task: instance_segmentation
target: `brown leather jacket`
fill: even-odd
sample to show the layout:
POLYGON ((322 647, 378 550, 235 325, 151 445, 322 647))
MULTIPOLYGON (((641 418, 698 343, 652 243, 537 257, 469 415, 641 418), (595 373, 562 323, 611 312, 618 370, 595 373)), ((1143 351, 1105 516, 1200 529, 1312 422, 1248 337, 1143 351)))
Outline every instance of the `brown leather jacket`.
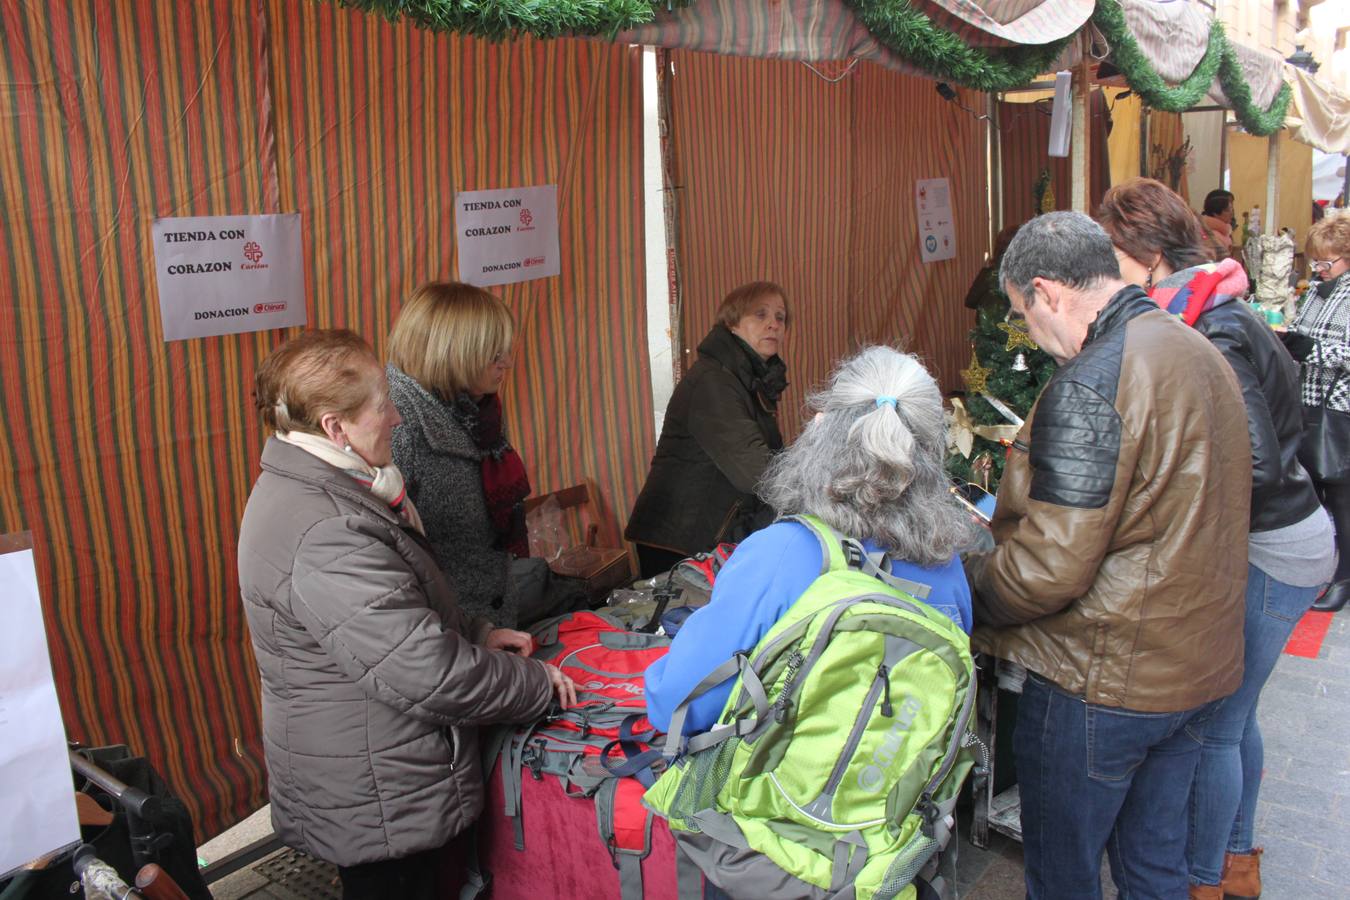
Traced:
POLYGON ((1015 444, 1000 487, 993 525, 997 548, 968 562, 975 594, 976 648, 1019 663, 1094 704, 1150 712, 1184 711, 1233 692, 1241 680, 1251 465, 1246 412, 1232 369, 1207 340, 1159 308, 1139 289, 1127 286, 1114 296, 1091 326, 1081 353, 1062 367, 1049 382, 1015 444))

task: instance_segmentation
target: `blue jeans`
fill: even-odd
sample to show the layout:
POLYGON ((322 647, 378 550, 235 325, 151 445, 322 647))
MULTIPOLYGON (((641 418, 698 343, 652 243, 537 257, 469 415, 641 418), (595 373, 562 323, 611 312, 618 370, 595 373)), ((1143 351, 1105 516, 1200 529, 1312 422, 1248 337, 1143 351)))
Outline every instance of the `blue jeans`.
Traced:
POLYGON ((1223 701, 1201 730, 1202 745, 1201 760, 1191 793, 1188 857, 1191 882, 1208 885, 1219 884, 1225 852, 1248 853, 1253 849, 1253 827, 1263 766, 1263 746, 1256 713, 1259 696, 1297 622, 1307 611, 1320 589, 1291 586, 1250 565, 1246 596, 1244 677, 1237 691, 1223 701))
POLYGON ((1100 864, 1103 851, 1109 854, 1112 876, 1122 900, 1175 900, 1188 896, 1186 857, 1186 806, 1202 745, 1194 727, 1209 715, 1218 702, 1176 713, 1148 713, 1091 704, 1058 688, 1037 674, 1029 673, 1019 705, 1014 736, 1014 752, 1020 789, 1027 900, 1101 900, 1100 864))

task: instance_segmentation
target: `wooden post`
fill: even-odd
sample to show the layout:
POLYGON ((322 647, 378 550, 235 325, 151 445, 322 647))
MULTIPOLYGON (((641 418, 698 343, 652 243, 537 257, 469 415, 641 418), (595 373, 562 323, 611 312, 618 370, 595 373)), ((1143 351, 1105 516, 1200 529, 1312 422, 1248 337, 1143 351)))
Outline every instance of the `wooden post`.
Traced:
POLYGON ((1085 214, 1089 212, 1090 168, 1090 94, 1091 90, 1090 49, 1090 38, 1085 32, 1081 37, 1081 55, 1080 64, 1074 80, 1073 115, 1073 129, 1071 151, 1072 209, 1085 214))
POLYGON ((1141 101, 1139 160, 1139 177, 1149 177, 1150 135, 1151 109, 1141 101))
POLYGON ((675 347, 678 325, 672 314, 673 299, 668 268, 675 237, 669 229, 668 208, 671 202, 665 181, 662 134, 661 84, 657 67, 664 52, 652 47, 643 47, 642 54, 644 208, 644 240, 645 246, 647 335, 654 420, 654 436, 659 437, 666 407, 673 392, 677 364, 675 347))
POLYGON ((997 235, 1004 226, 1002 155, 1002 136, 1000 121, 998 95, 995 91, 988 94, 989 134, 990 234, 990 251, 991 255, 997 235))
POLYGON ((1265 224, 1262 234, 1277 235, 1278 215, 1280 164, 1280 132, 1277 131, 1268 138, 1268 155, 1266 209, 1265 224))

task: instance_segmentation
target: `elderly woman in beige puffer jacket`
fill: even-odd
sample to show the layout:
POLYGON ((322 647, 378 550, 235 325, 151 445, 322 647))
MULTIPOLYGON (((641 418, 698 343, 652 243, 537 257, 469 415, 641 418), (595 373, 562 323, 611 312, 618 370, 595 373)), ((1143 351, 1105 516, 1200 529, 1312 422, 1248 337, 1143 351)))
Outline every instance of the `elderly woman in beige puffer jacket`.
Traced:
POLYGON ((421 533, 421 522, 391 461, 391 432, 399 420, 382 368, 366 341, 348 331, 311 331, 278 348, 259 366, 256 396, 266 422, 276 432, 263 449, 260 474, 244 514, 238 549, 241 590, 262 680, 263 735, 274 827, 284 842, 338 866, 345 898, 456 896, 457 887, 436 881, 459 848, 443 849, 473 822, 483 806, 483 784, 478 758, 477 725, 531 720, 544 714, 554 693, 565 706, 575 701, 573 684, 554 667, 528 659, 530 635, 463 616, 421 533))

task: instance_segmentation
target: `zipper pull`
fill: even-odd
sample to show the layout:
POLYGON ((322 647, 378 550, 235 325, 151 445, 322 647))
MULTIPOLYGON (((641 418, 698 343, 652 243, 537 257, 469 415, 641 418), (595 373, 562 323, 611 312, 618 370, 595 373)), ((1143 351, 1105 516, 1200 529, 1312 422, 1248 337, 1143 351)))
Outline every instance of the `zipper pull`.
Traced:
POLYGON ((881 679, 883 683, 883 697, 880 709, 883 716, 888 717, 893 717, 893 710, 890 699, 890 692, 889 675, 887 667, 883 664, 879 664, 877 677, 881 679))

